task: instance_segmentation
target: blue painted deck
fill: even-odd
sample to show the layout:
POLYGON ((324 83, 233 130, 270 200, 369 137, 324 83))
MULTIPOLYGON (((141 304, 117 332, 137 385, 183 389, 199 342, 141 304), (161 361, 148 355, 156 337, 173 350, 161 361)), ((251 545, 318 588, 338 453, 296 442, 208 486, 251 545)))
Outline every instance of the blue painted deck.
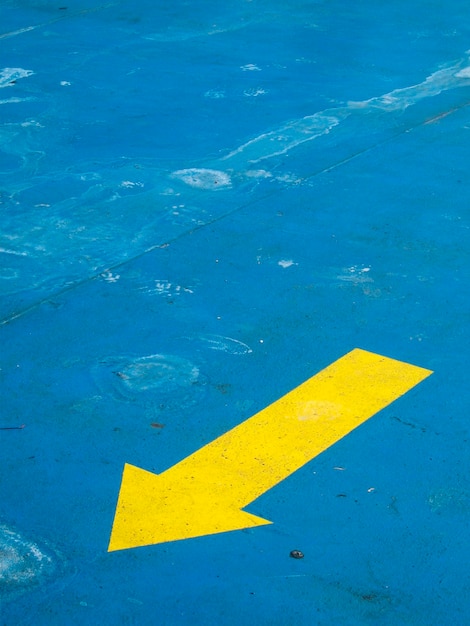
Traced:
POLYGON ((84 624, 162 625, 255 624, 270 626, 457 625, 470 623, 468 398, 470 85, 470 27, 468 1, 452 0, 448 3, 269 0, 181 3, 75 0, 62 4, 43 0, 3 0, 0 9, 0 287, 1 291, 0 520, 0 622, 1 626, 84 624), (275 522, 270 526, 109 553, 108 545, 124 462, 159 473, 256 413, 356 346, 433 370, 435 374, 254 502, 247 510, 275 522), (304 559, 289 558, 292 549, 302 550, 304 559))

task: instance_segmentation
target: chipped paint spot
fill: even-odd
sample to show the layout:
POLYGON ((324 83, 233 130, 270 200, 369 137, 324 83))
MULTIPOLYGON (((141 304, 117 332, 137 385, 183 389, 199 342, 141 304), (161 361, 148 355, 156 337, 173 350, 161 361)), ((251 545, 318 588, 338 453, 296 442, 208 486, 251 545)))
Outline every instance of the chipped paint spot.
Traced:
POLYGON ((184 293, 193 294, 195 290, 191 287, 187 286, 183 286, 165 279, 155 279, 151 287, 145 286, 139 288, 139 290, 151 295, 161 295, 166 296, 170 298, 173 297, 178 296, 184 293))
POLYGON ((344 282, 349 282, 354 284, 371 283, 374 281, 369 275, 370 270, 371 272, 371 267, 354 265, 343 269, 341 274, 337 276, 337 279, 344 282))
POLYGON ((118 274, 114 274, 110 271, 107 271, 103 273, 102 272, 101 276, 106 282, 111 283, 115 283, 120 279, 120 275, 118 274))
POLYGON ((243 71, 261 71, 261 68, 259 67, 255 64, 250 63, 239 67, 243 71))
POLYGON ((251 88, 249 89, 248 89, 243 92, 246 97, 255 97, 269 93, 268 90, 266 90, 262 88, 251 88))
POLYGON ((204 95, 206 98, 215 99, 222 99, 226 97, 226 93, 225 90, 217 89, 211 89, 207 91, 206 91, 204 95))
POLYGON ((298 263, 294 262, 294 261, 290 259, 288 260, 280 260, 277 264, 283 268, 287 268, 296 265, 298 265, 298 263))
POLYGON ((138 187, 142 188, 144 187, 144 183, 140 182, 136 182, 127 180, 123 181, 122 181, 119 186, 122 188, 131 188, 138 187))

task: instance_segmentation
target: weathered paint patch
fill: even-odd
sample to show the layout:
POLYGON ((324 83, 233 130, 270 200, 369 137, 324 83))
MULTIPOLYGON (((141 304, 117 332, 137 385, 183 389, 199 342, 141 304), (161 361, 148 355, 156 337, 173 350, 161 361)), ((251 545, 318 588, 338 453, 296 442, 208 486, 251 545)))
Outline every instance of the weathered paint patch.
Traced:
POLYGON ((27 539, 7 525, 0 524, 0 601, 25 592, 29 589, 39 585, 52 576, 59 564, 57 557, 49 550, 34 541, 27 539))

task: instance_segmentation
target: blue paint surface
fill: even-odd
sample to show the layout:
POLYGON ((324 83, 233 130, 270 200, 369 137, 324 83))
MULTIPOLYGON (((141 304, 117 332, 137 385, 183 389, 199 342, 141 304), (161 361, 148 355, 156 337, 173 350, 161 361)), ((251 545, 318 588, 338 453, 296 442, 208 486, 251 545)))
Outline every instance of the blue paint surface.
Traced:
POLYGON ((384 3, 268 0, 176 3, 75 0, 62 5, 43 0, 4 0, 0 9, 0 276, 2 400, 0 410, 0 622, 2 626, 50 624, 182 624, 344 625, 463 624, 470 620, 468 518, 470 511, 468 438, 469 188, 470 76, 468 2, 453 0, 445 6, 421 1, 384 3), (356 346, 434 370, 431 377, 248 507, 249 511, 275 522, 270 526, 113 553, 106 553, 124 462, 159 473, 254 414, 356 346), (294 548, 306 554, 301 561, 288 557, 294 548))

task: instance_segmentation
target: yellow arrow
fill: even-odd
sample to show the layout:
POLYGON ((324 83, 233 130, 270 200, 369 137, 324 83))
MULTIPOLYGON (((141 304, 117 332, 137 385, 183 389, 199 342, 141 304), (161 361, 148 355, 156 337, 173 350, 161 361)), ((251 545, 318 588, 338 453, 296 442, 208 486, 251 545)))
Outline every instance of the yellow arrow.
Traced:
POLYGON ((113 551, 257 526, 272 522, 243 511, 243 508, 430 375, 431 371, 356 348, 280 399, 161 474, 157 475, 129 464, 125 465, 108 551, 113 551))

